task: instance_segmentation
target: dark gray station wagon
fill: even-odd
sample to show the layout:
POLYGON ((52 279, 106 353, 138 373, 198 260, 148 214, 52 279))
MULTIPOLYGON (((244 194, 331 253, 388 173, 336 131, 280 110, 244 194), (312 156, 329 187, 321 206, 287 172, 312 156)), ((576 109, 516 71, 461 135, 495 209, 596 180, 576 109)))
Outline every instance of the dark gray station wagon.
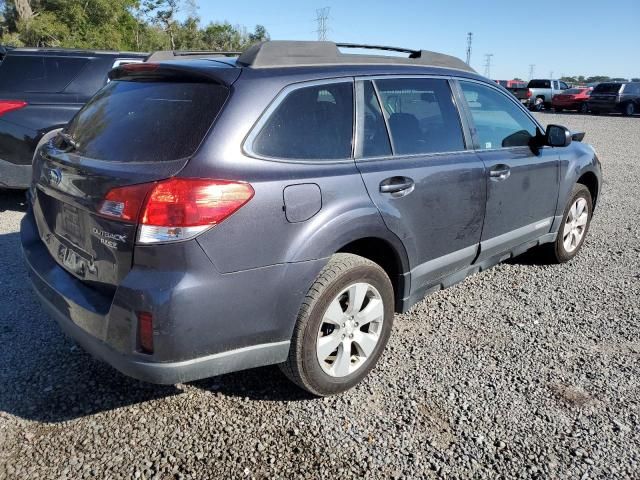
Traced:
POLYGON ((543 128, 506 90, 475 73, 459 59, 427 51, 405 51, 409 57, 343 54, 351 45, 322 42, 268 42, 255 45, 238 57, 123 65, 111 71, 109 81, 60 133, 36 153, 28 213, 22 223, 22 245, 36 293, 61 326, 88 351, 129 375, 155 383, 177 383, 268 364, 278 364, 293 381, 317 396, 342 392, 362 380, 377 362, 391 333, 394 312, 404 312, 426 295, 534 247, 553 261, 564 262, 576 255, 584 241, 600 189, 600 165, 593 148, 580 142, 583 136, 556 125, 543 128))

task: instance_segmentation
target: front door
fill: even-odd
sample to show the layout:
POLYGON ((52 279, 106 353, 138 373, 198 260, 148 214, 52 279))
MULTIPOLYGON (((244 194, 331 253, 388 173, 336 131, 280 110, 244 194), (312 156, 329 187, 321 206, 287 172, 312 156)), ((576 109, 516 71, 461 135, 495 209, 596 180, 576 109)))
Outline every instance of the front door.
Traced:
POLYGON ((485 219, 482 233, 480 261, 510 250, 519 245, 533 241, 550 231, 556 209, 559 186, 559 155, 556 149, 549 147, 531 148, 532 139, 536 134, 537 125, 523 108, 498 89, 478 82, 460 81, 461 89, 471 117, 471 128, 479 157, 486 167, 487 200, 485 219))
POLYGON ((380 212, 388 228, 399 237, 406 247, 411 266, 412 294, 436 283, 438 279, 470 265, 477 253, 482 227, 485 204, 485 166, 472 149, 466 149, 461 121, 448 81, 442 78, 414 77, 405 78, 388 77, 371 81, 363 79, 357 82, 358 111, 356 161, 370 196, 380 212))

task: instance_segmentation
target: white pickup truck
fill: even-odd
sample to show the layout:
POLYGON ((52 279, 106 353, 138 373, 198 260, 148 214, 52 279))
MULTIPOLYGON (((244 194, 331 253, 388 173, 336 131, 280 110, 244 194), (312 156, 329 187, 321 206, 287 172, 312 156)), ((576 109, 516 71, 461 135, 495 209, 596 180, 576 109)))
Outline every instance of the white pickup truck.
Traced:
POLYGON ((527 88, 531 94, 527 94, 527 98, 525 102, 530 110, 539 111, 543 109, 543 108, 547 110, 551 109, 551 103, 554 95, 561 93, 570 88, 564 81, 549 79, 533 79, 528 82, 527 88))

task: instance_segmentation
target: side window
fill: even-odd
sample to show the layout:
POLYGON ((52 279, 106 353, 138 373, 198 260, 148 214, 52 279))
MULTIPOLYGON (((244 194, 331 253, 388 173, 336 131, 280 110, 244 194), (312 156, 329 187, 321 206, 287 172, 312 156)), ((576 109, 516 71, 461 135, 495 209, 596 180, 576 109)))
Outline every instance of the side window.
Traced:
POLYGON ((568 85, 564 82, 560 82, 560 88, 563 90, 569 89, 568 85))
POLYGON ((558 90, 559 88, 558 82, 557 81, 553 81, 553 88, 554 90, 558 90))
POLYGON ((392 152, 383 114, 376 94, 371 81, 365 81, 363 91, 363 104, 361 116, 362 131, 360 135, 362 147, 361 153, 362 157, 390 156, 392 152))
POLYGON ((321 159, 351 159, 353 120, 353 83, 336 83, 299 88, 290 92, 271 115, 253 141, 252 148, 255 153, 268 157, 286 159, 316 160, 321 159))
POLYGON ((7 55, 1 65, 0 72, 0 91, 38 92, 49 93, 62 91, 80 72, 89 60, 85 58, 60 56, 17 56, 7 55))
POLYGON ((388 123, 393 147, 395 155, 460 151, 465 149, 460 119, 447 81, 442 79, 404 78, 406 79, 387 79, 375 81, 380 97, 384 114, 388 123))
POLYGON ((488 149, 505 148, 529 145, 530 139, 536 135, 537 126, 520 107, 499 91, 484 85, 476 83, 461 81, 460 83, 475 126, 480 149, 488 149))

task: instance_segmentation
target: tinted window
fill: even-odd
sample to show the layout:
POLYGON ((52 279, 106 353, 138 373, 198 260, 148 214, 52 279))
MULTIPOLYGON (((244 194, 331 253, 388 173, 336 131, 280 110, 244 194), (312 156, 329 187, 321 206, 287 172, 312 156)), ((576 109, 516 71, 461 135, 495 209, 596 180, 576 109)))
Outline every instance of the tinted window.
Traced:
POLYGON ((391 148, 381 108, 371 81, 364 82, 363 111, 363 116, 362 121, 363 127, 362 136, 362 156, 367 157, 391 155, 391 148))
POLYGON ((80 72, 89 60, 85 58, 42 56, 15 56, 7 55, 0 66, 0 91, 40 92, 49 93, 62 91, 80 72))
POLYGON ((532 137, 536 135, 536 125, 521 108, 502 93, 492 88, 479 84, 467 82, 461 82, 462 89, 473 119, 477 134, 480 149, 492 149, 504 147, 527 146, 532 137))
POLYGON ((559 82, 560 86, 561 89, 565 89, 565 90, 569 88, 567 84, 563 82, 559 82))
POLYGON ((574 95, 583 93, 584 91, 585 93, 585 89, 577 88, 571 88, 573 89, 569 89, 564 92, 566 94, 574 94, 574 95))
POLYGON ((353 83, 336 83, 297 89, 288 94, 269 118, 253 142, 253 151, 263 156, 287 159, 346 159, 351 157, 353 120, 353 83))
POLYGON ((414 154, 459 151, 465 148, 460 121, 448 83, 440 79, 390 79, 375 81, 389 127, 395 154, 414 154))
POLYGON ((532 80, 528 82, 527 88, 551 88, 551 84, 550 80, 532 80))
POLYGON ((613 93, 617 94, 618 93, 620 89, 622 84, 618 83, 600 83, 594 88, 593 93, 613 93))
POLYGON ((112 81, 96 94, 78 113, 67 127, 67 131, 78 144, 77 153, 95 159, 127 162, 164 161, 184 158, 193 154, 208 130, 227 97, 228 89, 218 85, 202 83, 179 83, 124 81, 112 81))

